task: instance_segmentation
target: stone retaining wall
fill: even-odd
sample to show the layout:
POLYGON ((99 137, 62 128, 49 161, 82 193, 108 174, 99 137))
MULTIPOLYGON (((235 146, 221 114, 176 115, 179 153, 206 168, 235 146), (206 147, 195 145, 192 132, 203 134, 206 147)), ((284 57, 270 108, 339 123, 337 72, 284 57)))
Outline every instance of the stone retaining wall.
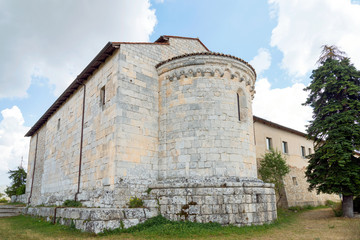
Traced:
POLYGON ((223 225, 232 224, 237 226, 252 225, 256 225, 270 223, 277 218, 275 193, 273 188, 273 184, 264 183, 258 179, 254 180, 235 182, 224 181, 196 183, 185 183, 183 182, 159 184, 152 186, 151 195, 157 199, 160 207, 160 211, 163 216, 173 221, 186 220, 203 223, 210 222, 217 222, 223 225))
POLYGON ((56 217, 55 222, 59 224, 71 226, 72 225, 83 231, 99 233, 107 229, 124 228, 128 228, 143 222, 147 219, 158 215, 157 209, 145 208, 122 209, 116 208, 66 208, 44 207, 30 207, 24 209, 24 213, 32 216, 41 217, 49 221, 54 222, 54 216, 56 217))
POLYGON ((273 184, 263 183, 261 180, 249 178, 240 179, 235 178, 174 179, 150 185, 149 193, 142 196, 144 203, 144 208, 84 208, 40 207, 29 207, 24 210, 24 214, 46 218, 49 221, 54 221, 60 224, 68 225, 72 225, 81 230, 97 233, 101 232, 106 229, 127 228, 143 222, 147 219, 161 214, 168 219, 175 221, 190 221, 203 223, 210 222, 215 222, 225 225, 231 224, 237 226, 244 226, 266 224, 270 223, 277 218, 275 193, 273 188, 273 184))

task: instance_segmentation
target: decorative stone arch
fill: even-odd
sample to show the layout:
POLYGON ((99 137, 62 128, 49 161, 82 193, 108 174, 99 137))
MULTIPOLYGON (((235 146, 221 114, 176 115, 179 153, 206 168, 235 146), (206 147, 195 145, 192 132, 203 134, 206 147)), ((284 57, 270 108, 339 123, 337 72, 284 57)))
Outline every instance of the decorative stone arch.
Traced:
POLYGON ((248 108, 247 97, 245 91, 241 88, 239 88, 236 93, 236 97, 237 105, 236 103, 237 108, 238 120, 241 122, 247 121, 247 117, 248 108))

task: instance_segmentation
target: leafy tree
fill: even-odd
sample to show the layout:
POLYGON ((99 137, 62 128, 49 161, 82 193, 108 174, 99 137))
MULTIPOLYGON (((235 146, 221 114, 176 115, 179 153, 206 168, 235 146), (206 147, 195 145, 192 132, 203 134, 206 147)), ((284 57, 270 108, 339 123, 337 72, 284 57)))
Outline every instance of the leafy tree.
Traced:
POLYGON ((26 183, 26 178, 27 174, 25 170, 21 167, 19 167, 15 170, 11 170, 7 173, 11 174, 9 178, 13 181, 12 182, 11 186, 7 187, 5 191, 6 194, 10 197, 14 195, 21 195, 25 193, 26 183))
POLYGON ((306 171, 307 181, 310 183, 309 190, 317 189, 317 194, 321 192, 330 194, 334 193, 343 195, 343 214, 347 217, 353 217, 353 196, 360 194, 360 159, 354 156, 355 151, 360 149, 360 73, 350 62, 348 58, 339 56, 335 57, 331 54, 326 57, 327 50, 324 48, 323 55, 320 59, 320 64, 317 69, 313 70, 311 77, 311 84, 303 90, 310 91, 308 98, 304 104, 313 107, 313 119, 307 127, 307 132, 308 138, 314 140, 314 145, 315 153, 309 156, 309 164, 306 171))
POLYGON ((283 197, 282 190, 284 186, 283 180, 284 176, 290 172, 290 167, 286 164, 286 160, 283 156, 280 151, 271 149, 271 151, 270 152, 265 154, 260 162, 259 173, 263 181, 268 182, 275 184, 275 190, 278 197, 277 204, 278 206, 278 204, 282 198, 283 197))

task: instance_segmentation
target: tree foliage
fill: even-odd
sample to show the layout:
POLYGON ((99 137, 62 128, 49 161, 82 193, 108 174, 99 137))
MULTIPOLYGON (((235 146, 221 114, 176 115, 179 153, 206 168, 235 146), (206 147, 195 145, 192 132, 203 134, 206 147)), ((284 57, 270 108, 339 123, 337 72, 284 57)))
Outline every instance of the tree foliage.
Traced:
POLYGON ((328 46, 330 45, 323 45, 322 47, 323 49, 321 53, 321 55, 317 63, 322 64, 328 59, 338 60, 340 61, 345 59, 346 57, 345 52, 344 52, 340 50, 335 46, 334 45, 328 46))
POLYGON ((326 54, 320 58, 320 66, 312 72, 311 79, 311 83, 305 90, 310 92, 305 104, 313 108, 313 119, 307 127, 307 132, 308 138, 314 140, 315 145, 314 149, 315 153, 309 156, 309 164, 306 171, 306 176, 309 183, 309 190, 316 189, 319 194, 321 192, 330 194, 335 193, 344 195, 343 204, 344 215, 352 216, 352 196, 356 195, 360 193, 360 159, 355 157, 355 152, 360 149, 360 72, 351 64, 349 59, 343 56, 333 57, 334 52, 326 58, 326 54))
POLYGON ((354 155, 354 151, 360 148, 360 74, 347 58, 340 61, 329 58, 317 69, 311 74, 312 82, 305 90, 310 91, 310 93, 305 104, 313 107, 313 119, 310 123, 307 129, 308 137, 314 140, 315 144, 315 153, 310 156, 309 164, 306 173, 307 179, 310 184, 309 189, 315 189, 319 192, 328 193, 341 193, 346 196, 349 195, 356 195, 360 190, 360 161, 354 155))
POLYGON ((10 197, 14 195, 21 195, 25 193, 26 183, 26 178, 27 174, 25 170, 21 167, 19 167, 15 170, 10 170, 8 173, 10 174, 9 178, 13 181, 12 182, 11 186, 7 187, 5 191, 6 194, 10 197))
POLYGON ((282 190, 284 186, 283 180, 284 176, 290 172, 290 167, 286 164, 286 160, 283 156, 280 151, 271 149, 271 151, 265 154, 260 162, 259 173, 261 177, 261 179, 265 182, 269 182, 275 184, 275 190, 278 197, 278 199, 277 203, 281 200, 282 196, 282 190))

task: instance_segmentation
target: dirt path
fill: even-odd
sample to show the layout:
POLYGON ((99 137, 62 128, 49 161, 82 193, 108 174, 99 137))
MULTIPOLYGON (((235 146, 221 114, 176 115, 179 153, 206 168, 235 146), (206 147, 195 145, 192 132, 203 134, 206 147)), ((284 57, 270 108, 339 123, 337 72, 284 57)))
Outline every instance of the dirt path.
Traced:
POLYGON ((328 239, 334 240, 339 239, 360 240, 360 219, 356 219, 338 218, 334 217, 333 213, 331 209, 320 209, 305 212, 301 214, 297 220, 293 223, 271 230, 264 236, 253 238, 254 239, 292 239, 296 240, 301 239, 307 240, 311 239, 316 240, 323 240, 328 239))

